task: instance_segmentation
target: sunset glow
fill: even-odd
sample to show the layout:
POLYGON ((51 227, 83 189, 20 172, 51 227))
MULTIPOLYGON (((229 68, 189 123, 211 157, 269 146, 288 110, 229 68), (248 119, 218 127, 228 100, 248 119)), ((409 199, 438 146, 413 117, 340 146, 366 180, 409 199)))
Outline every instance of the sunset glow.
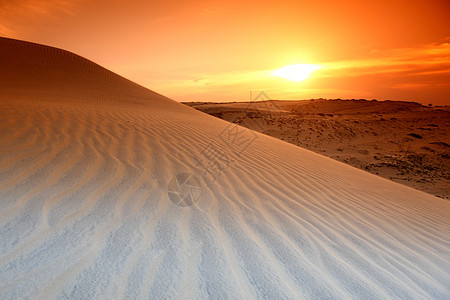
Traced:
POLYGON ((419 0, 378 1, 366 2, 347 0, 343 2, 330 0, 308 1, 289 0, 277 1, 210 1, 198 0, 186 1, 172 0, 160 2, 138 0, 131 3, 121 0, 106 2, 95 0, 12 0, 0 2, 0 35, 37 42, 70 50, 112 70, 142 85, 179 101, 241 101, 246 99, 250 90, 264 90, 271 98, 286 99, 335 98, 367 98, 420 101, 425 103, 448 104, 450 91, 450 25, 448 1, 438 0, 423 1, 419 0), (310 69, 292 70, 279 68, 301 63, 315 64, 322 67, 311 73, 310 69))
POLYGON ((289 65, 282 68, 276 70, 272 72, 273 75, 285 78, 286 79, 294 81, 302 81, 308 78, 312 72, 313 72, 319 68, 319 66, 318 65, 308 64, 296 64, 294 65, 289 65))

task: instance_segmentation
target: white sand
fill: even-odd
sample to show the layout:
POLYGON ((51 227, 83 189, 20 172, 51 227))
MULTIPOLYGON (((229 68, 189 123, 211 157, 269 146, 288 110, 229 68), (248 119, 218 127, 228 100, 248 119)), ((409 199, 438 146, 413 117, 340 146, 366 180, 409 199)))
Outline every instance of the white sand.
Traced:
POLYGON ((132 83, 78 56, 60 50, 0 38, 0 299, 31 298, 119 299, 206 298, 219 299, 284 298, 383 299, 450 299, 450 202, 386 180, 306 150, 261 134, 245 131, 235 140, 226 135, 232 125, 175 102, 132 83), (181 173, 191 174, 201 188, 199 199, 193 206, 176 206, 169 197, 168 186, 174 176, 181 173))

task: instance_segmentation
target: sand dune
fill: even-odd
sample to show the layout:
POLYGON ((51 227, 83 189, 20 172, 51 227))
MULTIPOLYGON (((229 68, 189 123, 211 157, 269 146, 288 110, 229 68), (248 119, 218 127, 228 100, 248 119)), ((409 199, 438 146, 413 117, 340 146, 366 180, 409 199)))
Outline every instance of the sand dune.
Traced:
POLYGON ((127 299, 223 298, 242 299, 260 298, 273 299, 299 298, 366 299, 448 299, 450 278, 450 203, 446 201, 378 177, 279 140, 241 128, 182 105, 124 79, 78 56, 58 49, 7 39, 0 39, 0 242, 0 299, 30 298, 127 299), (194 205, 182 206, 191 199, 194 205))

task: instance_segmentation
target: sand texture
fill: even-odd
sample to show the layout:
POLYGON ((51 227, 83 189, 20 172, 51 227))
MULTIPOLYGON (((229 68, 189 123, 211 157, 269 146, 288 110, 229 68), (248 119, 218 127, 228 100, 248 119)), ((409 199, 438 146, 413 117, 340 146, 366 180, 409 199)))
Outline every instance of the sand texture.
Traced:
POLYGON ((313 152, 210 116, 154 93, 69 52, 39 45, 0 38, 0 299, 257 299, 448 299, 450 278, 450 202, 376 176, 313 152))

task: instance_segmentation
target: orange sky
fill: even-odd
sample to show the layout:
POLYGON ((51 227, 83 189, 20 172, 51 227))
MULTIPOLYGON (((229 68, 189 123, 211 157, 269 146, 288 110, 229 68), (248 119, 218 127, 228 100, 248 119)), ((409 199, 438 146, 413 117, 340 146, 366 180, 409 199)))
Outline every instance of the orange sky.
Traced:
POLYGON ((0 35, 56 46, 75 52, 151 89, 179 101, 228 101, 249 100, 249 91, 264 91, 273 99, 352 98, 410 100, 439 105, 450 103, 450 2, 446 0, 351 1, 347 0, 285 1, 183 1, 177 0, 155 1, 89 0, 0 0, 0 35), (319 64, 321 68, 304 81, 296 82, 273 76, 270 72, 289 64, 319 64))

